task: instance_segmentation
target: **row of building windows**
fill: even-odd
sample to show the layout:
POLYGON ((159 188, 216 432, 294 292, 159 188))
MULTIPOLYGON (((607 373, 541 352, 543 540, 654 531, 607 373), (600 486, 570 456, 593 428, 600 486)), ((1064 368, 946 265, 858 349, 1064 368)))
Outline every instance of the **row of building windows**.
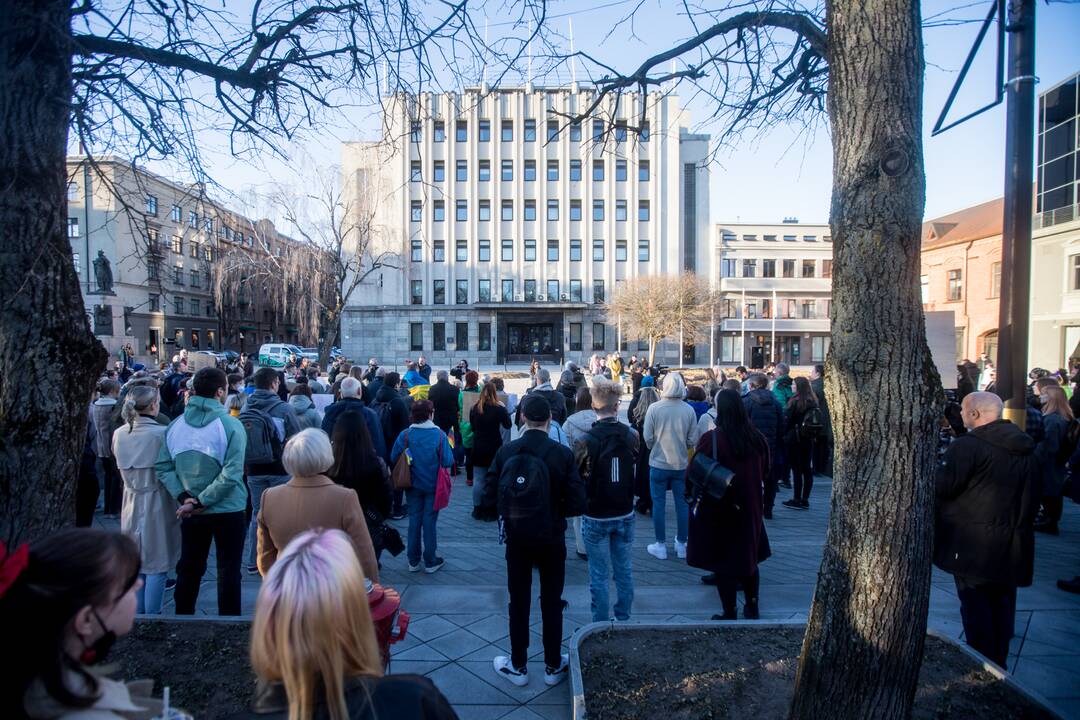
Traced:
MULTIPOLYGON (((772 234, 763 234, 760 239, 766 242, 776 242, 780 239, 785 242, 799 242, 800 236, 796 234, 786 234, 782 235, 772 234)), ((735 233, 729 232, 722 232, 722 238, 723 242, 727 243, 739 241, 739 237, 735 233)), ((754 242, 759 240, 758 234, 742 234, 741 239, 745 242, 754 242)), ((805 234, 800 237, 805 242, 815 242, 819 239, 817 235, 809 234, 805 234)), ((827 243, 831 243, 832 239, 830 235, 824 235, 820 238, 827 243)))
MULTIPOLYGON (((569 280, 567 293, 560 293, 560 280, 546 280, 546 294, 538 293, 541 287, 536 279, 526 279, 523 283, 523 294, 516 295, 517 284, 514 279, 501 280, 500 295, 494 298, 503 302, 557 302, 562 301, 583 302, 582 287, 582 280, 569 280)), ((455 281, 454 290, 454 304, 466 305, 473 301, 470 296, 470 284, 468 280, 460 279, 455 281)), ((439 305, 447 304, 447 280, 434 280, 432 284, 432 304, 439 305)), ((478 280, 476 302, 483 303, 493 302, 492 281, 488 279, 478 280)), ((410 303, 414 305, 424 305, 424 284, 422 280, 412 280, 410 284, 410 303)), ((592 286, 592 303, 601 303, 605 302, 605 280, 594 280, 592 286)))
MULTIPOLYGON (((447 322, 432 322, 431 348, 424 348, 423 322, 410 323, 410 351, 415 352, 447 350, 447 322)), ((470 351, 469 322, 464 322, 453 323, 455 351, 470 351)), ((491 351, 491 322, 479 322, 476 340, 476 351, 491 351)), ((579 351, 583 350, 583 324, 570 322, 569 327, 569 351, 579 351)), ((592 323, 592 350, 599 351, 605 350, 606 326, 602 323, 592 323)), ((639 343, 638 349, 647 349, 647 344, 639 343)), ((625 341, 621 349, 627 350, 625 341)))
MULTIPOLYGON (((477 258, 479 262, 489 262, 491 258, 491 239, 477 239, 477 258)), ((514 258, 514 241, 509 238, 502 238, 500 248, 500 260, 504 262, 512 262, 514 258)), ((605 261, 606 243, 603 238, 594 238, 592 242, 592 261, 601 262, 605 261)), ((537 261, 537 241, 533 239, 523 239, 523 259, 527 262, 537 261)), ((558 262, 560 254, 560 241, 555 238, 547 238, 546 257, 548 262, 558 262)), ((432 241, 432 261, 437 262, 446 262, 446 241, 441 239, 432 241)), ((468 239, 460 238, 455 241, 455 262, 468 262, 468 239)), ((574 262, 582 262, 582 239, 570 239, 569 244, 569 261, 574 262)), ((628 240, 616 238, 614 256, 616 261, 623 262, 628 261, 628 240)), ((650 258, 650 241, 645 238, 638 238, 637 257, 639 262, 648 262, 650 258)), ((414 237, 411 242, 410 255, 412 262, 423 262, 423 241, 414 237)))
POLYGON ((760 319, 810 319, 829 318, 831 299, 783 298, 775 300, 762 298, 744 300, 740 299, 721 299, 718 309, 718 317, 729 319, 760 319))
MULTIPOLYGON (((546 220, 557 222, 560 218, 560 200, 550 198, 547 202, 546 220)), ((455 222, 468 222, 468 200, 460 199, 455 202, 455 222)), ((491 221, 491 204, 489 200, 478 200, 477 221, 486 222, 491 221)), ((444 200, 436 200, 432 202, 433 214, 433 222, 444 222, 446 218, 446 205, 444 200)), ((524 204, 523 220, 534 222, 537 218, 537 208, 535 199, 525 199, 524 204)), ((626 199, 615 200, 615 221, 624 222, 628 220, 628 205, 626 199)), ((500 220, 511 222, 514 218, 514 200, 502 200, 501 205, 500 220)), ((639 222, 649 222, 651 215, 650 200, 639 200, 638 205, 637 218, 639 222)), ((592 221, 605 221, 605 200, 597 199, 592 202, 592 221)), ((423 201, 413 200, 410 207, 410 218, 413 223, 423 222, 423 201)), ((570 200, 569 217, 570 221, 579 221, 583 218, 581 200, 570 200)))
MULTIPOLYGON (((949 269, 947 273, 946 301, 954 302, 963 300, 963 273, 961 269, 949 269)), ((991 266, 990 290, 988 298, 1000 298, 1001 282, 1001 262, 993 262, 991 266)), ((923 305, 931 302, 930 292, 929 275, 920 275, 921 299, 923 305)), ((1080 256, 1073 256, 1074 289, 1080 289, 1075 283, 1080 282, 1080 256)))
MULTIPOLYGON (((527 143, 537 142, 537 121, 533 119, 524 119, 522 125, 522 140, 527 143)), ((476 141, 484 143, 491 142, 491 121, 487 119, 478 119, 476 127, 476 141)), ((616 122, 610 129, 610 136, 617 143, 626 142, 628 135, 628 126, 626 122, 616 122)), ((504 119, 500 125, 500 141, 513 143, 515 123, 512 119, 504 119)), ((457 120, 454 125, 456 143, 469 141, 468 120, 457 120)), ((446 123, 442 121, 433 121, 432 138, 435 143, 442 143, 446 141, 446 123)), ((546 142, 556 142, 560 133, 560 123, 556 120, 547 120, 546 125, 546 142)), ((603 120, 596 119, 592 121, 592 140, 598 142, 603 141, 607 128, 603 120)), ((412 142, 419 143, 423 140, 423 122, 411 121, 410 134, 412 142)), ((571 142, 580 142, 582 134, 581 123, 573 122, 568 125, 568 137, 571 142)), ((650 127, 647 121, 642 124, 638 137, 641 142, 648 142, 650 138, 650 127)))
MULTIPOLYGON (((206 301, 205 307, 201 300, 194 298, 186 299, 176 295, 173 299, 173 312, 178 315, 201 316, 204 307, 206 316, 211 317, 215 316, 214 306, 212 302, 206 301)), ((161 312, 161 307, 160 296, 152 293, 149 297, 148 308, 148 312, 161 312)))
MULTIPOLYGON (((606 175, 605 159, 594 159, 592 163, 592 181, 604 183, 606 175)), ((514 178, 514 160, 505 158, 500 165, 500 181, 512 182, 514 178)), ((560 180, 560 162, 556 159, 548 159, 546 163, 546 180, 556 182, 560 180)), ((491 164, 489 160, 478 160, 477 182, 491 182, 491 164)), ((615 164, 615 182, 624 182, 628 180, 628 164, 626 159, 616 159, 615 164)), ((458 159, 455 165, 455 182, 468 182, 468 160, 458 159)), ((535 160, 524 160, 523 181, 532 182, 537 180, 537 165, 535 160)), ((576 159, 569 161, 569 181, 574 182, 582 181, 582 161, 576 159)), ((434 161, 432 181, 437 183, 446 182, 446 165, 444 161, 434 161)), ((412 161, 410 167, 410 181, 415 182, 423 182, 422 161, 412 161)), ((643 182, 650 182, 650 164, 647 159, 638 162, 638 181, 643 182)))
MULTIPOLYGON (((817 261, 809 259, 798 261, 794 259, 783 259, 779 261, 779 276, 778 273, 778 259, 762 259, 760 263, 761 277, 766 278, 780 277, 785 278, 817 278, 817 261)), ((742 277, 747 278, 753 278, 758 277, 759 263, 757 259, 742 259, 741 264, 741 275, 737 273, 739 269, 739 261, 732 258, 721 259, 721 277, 726 278, 742 277)), ((822 278, 832 278, 832 259, 827 259, 821 260, 822 278)))

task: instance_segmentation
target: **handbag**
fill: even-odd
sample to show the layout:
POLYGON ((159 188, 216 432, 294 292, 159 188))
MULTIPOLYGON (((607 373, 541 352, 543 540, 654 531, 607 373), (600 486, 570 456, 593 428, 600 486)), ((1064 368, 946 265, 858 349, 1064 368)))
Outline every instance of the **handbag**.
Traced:
POLYGON ((715 458, 718 453, 717 436, 718 430, 713 430, 712 443, 713 458, 700 453, 695 453, 689 467, 689 478, 699 493, 705 493, 718 500, 722 500, 735 476, 735 472, 718 462, 715 458))
POLYGON ((438 511, 444 509, 449 505, 452 483, 449 468, 441 466, 441 442, 436 451, 437 470, 436 489, 433 510, 438 511))
POLYGON ((411 476, 411 458, 408 446, 408 432, 404 432, 404 447, 402 451, 394 465, 391 475, 392 484, 395 490, 406 490, 411 489, 412 485, 411 476))

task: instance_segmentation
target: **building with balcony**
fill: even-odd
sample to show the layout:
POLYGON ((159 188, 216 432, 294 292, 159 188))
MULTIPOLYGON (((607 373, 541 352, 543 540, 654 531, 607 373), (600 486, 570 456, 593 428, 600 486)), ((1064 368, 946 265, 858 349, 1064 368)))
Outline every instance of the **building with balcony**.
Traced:
POLYGON ((793 365, 808 365, 823 362, 830 344, 830 321, 832 246, 829 226, 825 224, 802 224, 792 218, 777 224, 738 223, 718 223, 714 229, 719 297, 715 345, 720 364, 761 368, 770 362, 783 362, 793 365))
MULTIPOLYGON (((342 329, 343 348, 350 356, 392 358, 422 352, 439 365, 464 356, 476 365, 579 360, 594 352, 638 348, 605 311, 605 303, 625 280, 647 275, 712 274, 708 218, 708 136, 690 133, 688 116, 676 97, 659 93, 606 98, 589 121, 570 124, 566 118, 585 111, 593 97, 593 89, 575 86, 545 88, 529 86, 503 89, 469 89, 462 93, 403 95, 385 98, 384 136, 380 141, 346 143, 343 147, 343 176, 357 206, 374 200, 379 220, 371 241, 376 252, 393 252, 400 270, 372 273, 351 298, 342 329)), ((659 349, 659 361, 678 362, 677 342, 659 349)), ((707 346, 686 349, 689 360, 706 361, 707 346)))
POLYGON ((296 322, 274 309, 261 287, 252 286, 219 298, 214 285, 223 259, 237 253, 258 254, 305 250, 302 246, 277 232, 270 220, 252 220, 208 199, 204 187, 171 181, 115 158, 98 158, 92 163, 81 156, 68 157, 68 197, 67 230, 85 304, 94 332, 111 353, 130 342, 140 359, 155 362, 169 358, 178 348, 254 350, 263 342, 314 343, 314 338, 300 338, 296 322), (112 294, 97 293, 93 262, 100 252, 109 261, 113 281, 112 294))

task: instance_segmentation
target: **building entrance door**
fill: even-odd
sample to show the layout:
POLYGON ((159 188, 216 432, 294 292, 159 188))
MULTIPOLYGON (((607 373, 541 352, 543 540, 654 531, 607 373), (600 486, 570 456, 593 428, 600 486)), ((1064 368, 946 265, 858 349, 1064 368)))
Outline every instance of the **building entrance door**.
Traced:
POLYGON ((543 359, 543 356, 555 356, 555 324, 545 323, 528 324, 518 323, 508 323, 507 328, 507 362, 527 362, 534 358, 543 359))

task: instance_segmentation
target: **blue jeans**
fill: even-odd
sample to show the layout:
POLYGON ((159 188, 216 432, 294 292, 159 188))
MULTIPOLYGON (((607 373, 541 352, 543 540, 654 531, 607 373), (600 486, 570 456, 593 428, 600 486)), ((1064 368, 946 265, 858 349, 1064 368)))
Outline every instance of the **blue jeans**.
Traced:
POLYGON ((628 620, 634 594, 632 574, 631 553, 634 534, 634 516, 604 520, 582 517, 582 533, 588 557, 592 614, 593 622, 610 621, 609 604, 609 574, 613 572, 617 595, 617 600, 614 607, 615 620, 628 620))
POLYGON ((167 573, 155 573, 153 574, 140 574, 140 578, 144 581, 144 586, 137 591, 137 612, 141 614, 161 614, 165 589, 167 573))
POLYGON ((407 538, 407 557, 410 564, 414 566, 419 564, 421 560, 421 533, 423 537, 423 558, 425 565, 430 567, 435 564, 437 547, 436 528, 438 512, 434 510, 435 494, 414 489, 406 490, 408 505, 408 514, 409 522, 407 538))
POLYGON ((664 543, 666 539, 666 493, 670 489, 674 498, 677 522, 677 534, 676 539, 680 542, 685 543, 687 538, 689 508, 684 496, 685 488, 684 470, 669 470, 650 467, 650 488, 653 505, 652 515, 657 542, 664 543))
POLYGON ((256 559, 257 551, 257 520, 261 507, 261 500, 263 492, 267 489, 285 484, 291 478, 287 475, 280 476, 262 475, 249 475, 247 479, 252 509, 252 513, 246 537, 247 546, 246 563, 247 567, 255 567, 257 563, 256 559))

